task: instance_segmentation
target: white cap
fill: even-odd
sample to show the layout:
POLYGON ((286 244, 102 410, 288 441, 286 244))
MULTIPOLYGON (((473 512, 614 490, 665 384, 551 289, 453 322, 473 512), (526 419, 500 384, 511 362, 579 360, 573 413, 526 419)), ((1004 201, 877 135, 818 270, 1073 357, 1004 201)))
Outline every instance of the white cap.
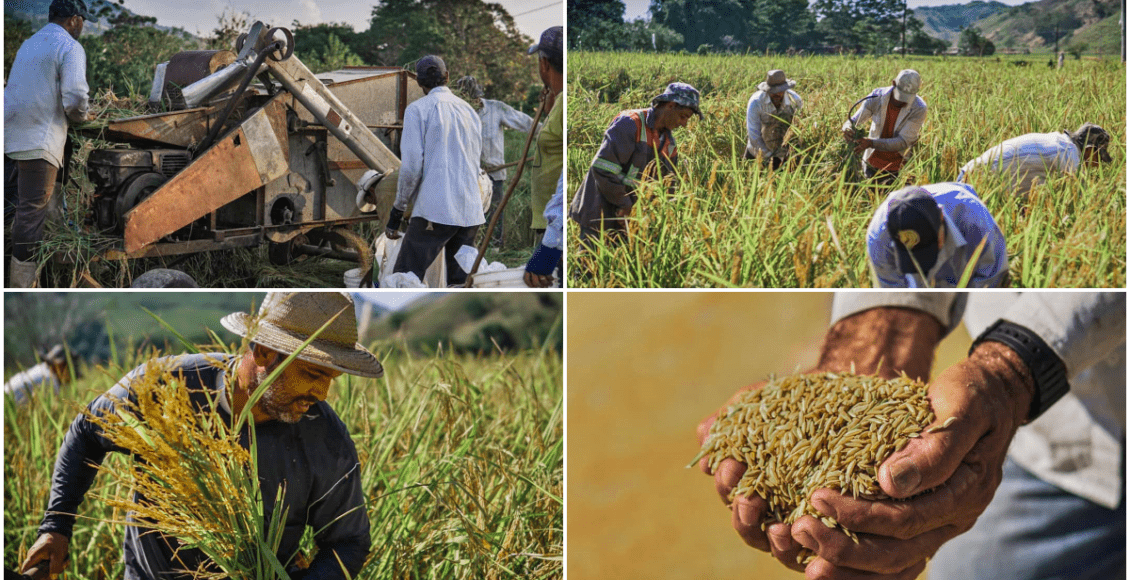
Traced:
POLYGON ((910 69, 905 69, 899 72, 895 80, 894 97, 898 101, 907 103, 911 102, 919 90, 921 82, 920 76, 917 71, 910 69))

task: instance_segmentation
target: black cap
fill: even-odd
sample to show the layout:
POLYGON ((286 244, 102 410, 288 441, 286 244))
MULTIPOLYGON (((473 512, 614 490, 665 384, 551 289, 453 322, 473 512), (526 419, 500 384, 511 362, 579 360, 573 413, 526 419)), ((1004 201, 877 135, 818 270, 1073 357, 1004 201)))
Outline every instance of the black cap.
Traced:
POLYGON ((938 233, 944 222, 940 208, 929 192, 923 188, 916 186, 909 186, 891 193, 888 200, 887 228, 895 244, 897 265, 900 271, 906 274, 919 273, 915 266, 915 260, 925 275, 934 265, 939 253, 939 242, 938 233))
POLYGON ((1104 162, 1110 162, 1112 159, 1108 151, 1108 146, 1111 140, 1108 132, 1100 126, 1089 122, 1085 122, 1076 131, 1070 134, 1071 138, 1079 148, 1081 152, 1088 147, 1094 147, 1099 151, 1100 159, 1104 162))
POLYGON ((441 83, 445 78, 447 71, 445 63, 440 57, 433 55, 428 55, 419 59, 416 64, 416 72, 417 80, 425 85, 435 86, 441 83))
POLYGON ((49 9, 49 18, 62 17, 66 18, 77 15, 90 22, 98 22, 88 8, 85 0, 52 0, 49 9))
POLYGON ((531 46, 528 50, 528 54, 532 55, 538 53, 545 58, 559 70, 563 69, 563 26, 555 26, 545 30, 541 35, 538 43, 531 46))

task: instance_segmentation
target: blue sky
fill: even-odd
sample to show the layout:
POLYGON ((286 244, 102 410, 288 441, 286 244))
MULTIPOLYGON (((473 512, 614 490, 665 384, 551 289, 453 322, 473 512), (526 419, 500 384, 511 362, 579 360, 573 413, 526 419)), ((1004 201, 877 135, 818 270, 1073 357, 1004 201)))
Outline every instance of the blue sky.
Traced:
MULTIPOLYGON (((640 17, 648 15, 648 8, 650 4, 650 0, 624 0, 626 6, 625 17, 628 20, 633 20, 640 17)), ((908 4, 911 9, 924 6, 933 6, 962 4, 969 3, 952 0, 908 0, 908 4)), ((1008 5, 1019 5, 1033 0, 997 0, 1008 5)))

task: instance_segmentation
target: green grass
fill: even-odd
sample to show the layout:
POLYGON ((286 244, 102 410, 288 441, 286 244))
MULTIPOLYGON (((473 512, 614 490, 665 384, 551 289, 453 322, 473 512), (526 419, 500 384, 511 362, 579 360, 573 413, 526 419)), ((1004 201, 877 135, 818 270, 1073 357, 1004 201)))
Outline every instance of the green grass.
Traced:
MULTIPOLYGON (((851 104, 874 88, 888 84, 900 68, 916 68, 924 77, 921 92, 930 109, 921 137, 896 186, 954 181, 962 164, 1003 140, 1026 133, 1073 130, 1085 120, 1100 124, 1111 133, 1113 164, 1072 175, 1057 175, 1032 193, 1026 205, 991 179, 975 185, 1005 235, 1014 287, 1123 287, 1126 279, 1125 70, 1120 61, 1076 61, 1070 74, 1058 74, 1041 66, 1017 67, 988 58, 901 58, 709 56, 571 52, 569 68, 569 126, 568 189, 577 191, 609 123, 619 110, 643 107, 671 81, 687 81, 701 90, 704 117, 675 132, 681 160, 672 195, 658 182, 644 185, 630 224, 631 239, 615 248, 597 243, 591 252, 570 252, 570 287, 847 287, 872 285, 865 249, 865 231, 875 208, 890 190, 857 184, 858 157, 849 155, 839 131, 851 104), (791 142, 798 162, 792 170, 772 172, 744 159, 746 102, 766 70, 781 67, 794 79, 806 106, 797 117, 791 142)), ((570 248, 578 248, 576 223, 569 226, 570 248)))
MULTIPOLYGON (((350 430, 361 460, 363 485, 372 526, 373 549, 360 578, 558 578, 562 577, 563 529, 563 369, 559 355, 548 349, 533 349, 514 354, 477 357, 447 354, 419 357, 393 342, 372 345, 385 366, 386 378, 374 380, 345 376, 335 382, 329 401, 350 430)), ((4 567, 18 568, 33 540, 48 499, 50 477, 58 447, 76 412, 146 357, 118 351, 108 369, 88 370, 84 378, 64 388, 59 397, 36 398, 28 407, 15 408, 10 399, 5 400, 4 567)), ((92 579, 120 578, 123 573, 121 558, 122 513, 115 513, 94 497, 124 497, 129 489, 102 474, 81 507, 71 546, 69 569, 74 577, 92 579)), ((127 458, 111 453, 107 462, 120 470, 127 458)), ((313 546, 308 533, 304 547, 313 546)))

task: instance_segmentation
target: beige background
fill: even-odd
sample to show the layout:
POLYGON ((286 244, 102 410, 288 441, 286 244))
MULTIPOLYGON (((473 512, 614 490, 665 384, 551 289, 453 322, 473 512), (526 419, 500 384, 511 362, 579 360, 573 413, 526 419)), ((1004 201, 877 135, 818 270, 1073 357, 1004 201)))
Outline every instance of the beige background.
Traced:
MULTIPOLYGON (((695 426, 740 387, 769 376, 808 369, 816 360, 830 313, 830 293, 709 292, 570 292, 567 299, 567 575, 570 580, 617 578, 752 578, 770 580, 803 578, 765 554, 745 546, 730 527, 730 515, 713 490, 712 480, 696 469, 683 468, 696 454, 695 426)), ((961 327, 941 345, 934 372, 957 361, 969 347, 970 339, 961 327)))

